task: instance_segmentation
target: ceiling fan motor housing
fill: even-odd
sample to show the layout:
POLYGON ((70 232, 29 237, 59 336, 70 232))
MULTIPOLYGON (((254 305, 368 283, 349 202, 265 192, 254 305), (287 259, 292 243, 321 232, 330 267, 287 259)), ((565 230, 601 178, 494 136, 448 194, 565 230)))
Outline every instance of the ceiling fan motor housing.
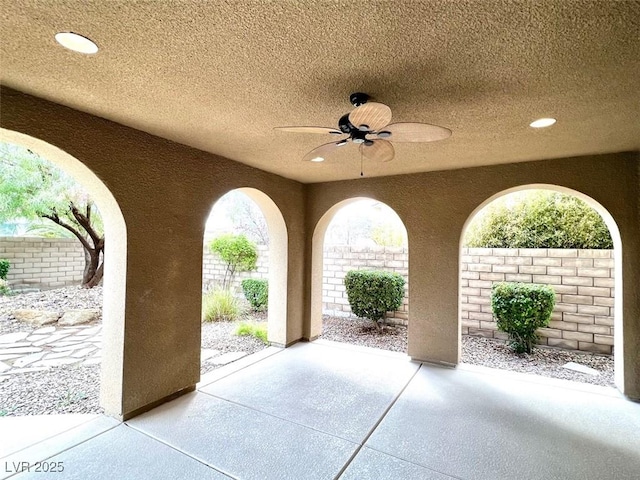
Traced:
POLYGON ((350 122, 349 118, 349 114, 345 114, 340 118, 339 123, 339 127, 340 131, 344 133, 349 135, 352 141, 357 144, 361 143, 365 143, 366 137, 368 133, 368 129, 357 128, 350 122))
POLYGON ((350 134, 353 130, 356 130, 355 126, 349 121, 349 114, 347 113, 341 117, 338 123, 339 128, 342 132, 346 134, 350 134))
POLYGON ((371 98, 368 94, 360 92, 355 92, 357 93, 352 93, 350 96, 350 101, 354 107, 357 107, 362 105, 366 103, 371 98))

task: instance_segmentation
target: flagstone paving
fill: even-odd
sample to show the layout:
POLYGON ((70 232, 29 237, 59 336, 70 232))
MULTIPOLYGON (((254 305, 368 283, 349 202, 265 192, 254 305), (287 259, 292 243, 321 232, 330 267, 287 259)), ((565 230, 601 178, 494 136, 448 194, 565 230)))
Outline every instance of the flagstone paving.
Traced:
MULTIPOLYGON (((30 332, 19 332, 0 335, 0 381, 16 374, 46 370, 51 367, 63 365, 93 365, 101 363, 102 325, 77 325, 75 326, 50 326, 35 329, 30 332)), ((202 349, 202 363, 209 363, 218 366, 227 364, 245 356, 245 352, 229 352, 221 354, 219 350, 207 349, 202 349)))

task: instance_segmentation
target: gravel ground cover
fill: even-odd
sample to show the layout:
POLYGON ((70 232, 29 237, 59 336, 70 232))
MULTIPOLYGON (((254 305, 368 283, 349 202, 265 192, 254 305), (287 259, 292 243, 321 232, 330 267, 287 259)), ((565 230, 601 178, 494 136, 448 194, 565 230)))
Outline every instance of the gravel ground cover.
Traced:
POLYGON ((102 286, 98 286, 91 289, 85 289, 78 286, 72 286, 63 288, 38 292, 4 296, 0 296, 0 335, 10 333, 34 330, 33 326, 16 320, 11 316, 11 312, 20 309, 31 309, 57 311, 61 313, 66 310, 71 309, 102 309, 103 291, 102 286))
POLYGON ((518 355, 513 353, 511 349, 504 341, 472 336, 463 336, 462 341, 462 362, 464 363, 544 376, 610 387, 614 387, 614 362, 612 356, 601 355, 560 349, 548 347, 534 347, 534 353, 518 355), (598 371, 599 375, 595 376, 570 370, 562 367, 569 362, 573 362, 589 367, 598 371))
MULTIPOLYGON (((243 352, 247 354, 251 354, 266 348, 266 345, 260 340, 252 336, 239 336, 234 333, 239 322, 209 322, 202 324, 202 348, 216 350, 222 354, 232 352, 243 352)), ((220 366, 210 361, 205 361, 201 366, 201 375, 209 372, 220 366)), ((266 316, 258 315, 246 315, 242 321, 253 321, 257 323, 266 321, 266 316)))
MULTIPOLYGON (((99 405, 100 365, 71 365, 55 367, 43 371, 22 373, 9 376, 0 376, 0 416, 10 415, 62 414, 67 413, 102 413, 99 405)), ((11 315, 12 311, 23 308, 60 311, 82 308, 102 309, 102 287, 83 289, 79 287, 68 287, 52 290, 0 297, 0 335, 11 333, 35 330, 37 327, 15 320, 11 315)), ((267 346, 255 337, 234 335, 237 322, 218 322, 202 324, 202 348, 215 350, 222 354, 233 352, 241 352, 252 354, 267 346)), ((266 313, 244 315, 241 321, 266 322, 266 313)), ((222 366, 210 361, 204 361, 201 367, 201 375, 222 366)))
MULTIPOLYGON (((0 416, 73 413, 100 413, 99 401, 100 365, 71 365, 51 368, 45 371, 24 373, 0 377, 0 416)), ((462 362, 607 386, 613 386, 613 357, 538 347, 532 355, 514 355, 504 342, 480 337, 462 337, 462 362), (593 376, 561 368, 566 362, 575 362, 598 370, 601 374, 593 376)), ((102 287, 86 290, 75 286, 61 289, 4 297, 0 297, 0 334, 35 330, 32 326, 15 321, 9 313, 17 308, 32 308, 61 311, 72 308, 102 308, 102 287)), ((322 338, 329 340, 406 353, 407 329, 402 326, 388 326, 382 333, 378 333, 369 320, 330 317, 324 316, 322 338)), ((237 324, 232 322, 203 323, 202 330, 202 348, 216 350, 221 354, 233 352, 254 353, 266 347, 261 341, 251 336, 238 336, 234 334, 237 324)), ((202 375, 220 366, 211 361, 204 361, 201 370, 202 375)), ((266 322, 266 313, 246 316, 243 320, 266 322)))
POLYGON ((346 318, 323 316, 323 329, 321 338, 328 340, 375 348, 377 348, 406 353, 407 347, 407 328, 403 326, 386 326, 382 332, 376 332, 376 328, 370 320, 354 318, 346 318))
MULTIPOLYGON (((613 357, 609 356, 544 347, 534 347, 534 352, 529 355, 515 355, 504 341, 471 336, 462 336, 462 363, 480 365, 489 367, 587 383, 604 386, 614 386, 614 372, 613 357), (597 370, 600 375, 594 376, 562 368, 567 362, 574 362, 597 370)), ((407 327, 399 326, 389 327, 380 335, 376 335, 370 320, 328 317, 324 316, 322 338, 330 340, 402 352, 407 352, 407 327)))

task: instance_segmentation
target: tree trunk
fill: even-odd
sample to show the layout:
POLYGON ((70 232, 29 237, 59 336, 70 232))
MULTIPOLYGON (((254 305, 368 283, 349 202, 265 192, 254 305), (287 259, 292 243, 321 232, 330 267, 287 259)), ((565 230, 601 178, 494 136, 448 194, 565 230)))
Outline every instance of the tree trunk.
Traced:
POLYGON ((68 212, 77 223, 86 233, 87 238, 71 223, 59 216, 55 209, 53 209, 47 213, 38 213, 42 217, 50 220, 71 232, 80 242, 84 250, 85 264, 81 286, 84 288, 91 288, 99 284, 103 276, 103 268, 104 258, 100 261, 104 254, 104 236, 97 231, 92 224, 92 208, 91 203, 86 203, 85 212, 81 212, 73 202, 70 202, 68 212))
POLYGON ((85 264, 81 286, 84 288, 91 288, 99 284, 103 276, 103 263, 100 262, 100 249, 90 249, 84 248, 85 264))
POLYGON ((93 288, 99 284, 103 277, 104 263, 102 262, 97 269, 94 275, 86 281, 83 277, 83 281, 82 288, 93 288))

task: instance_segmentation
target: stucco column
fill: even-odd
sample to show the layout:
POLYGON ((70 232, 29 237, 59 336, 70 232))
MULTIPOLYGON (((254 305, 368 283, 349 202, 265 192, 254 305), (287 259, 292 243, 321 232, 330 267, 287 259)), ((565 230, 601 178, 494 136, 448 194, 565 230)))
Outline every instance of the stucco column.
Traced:
POLYGON ((412 359, 442 364, 453 365, 458 363, 460 356, 459 351, 460 328, 458 318, 458 273, 459 245, 457 239, 447 239, 442 233, 437 234, 409 237, 409 307, 408 354, 412 359))

